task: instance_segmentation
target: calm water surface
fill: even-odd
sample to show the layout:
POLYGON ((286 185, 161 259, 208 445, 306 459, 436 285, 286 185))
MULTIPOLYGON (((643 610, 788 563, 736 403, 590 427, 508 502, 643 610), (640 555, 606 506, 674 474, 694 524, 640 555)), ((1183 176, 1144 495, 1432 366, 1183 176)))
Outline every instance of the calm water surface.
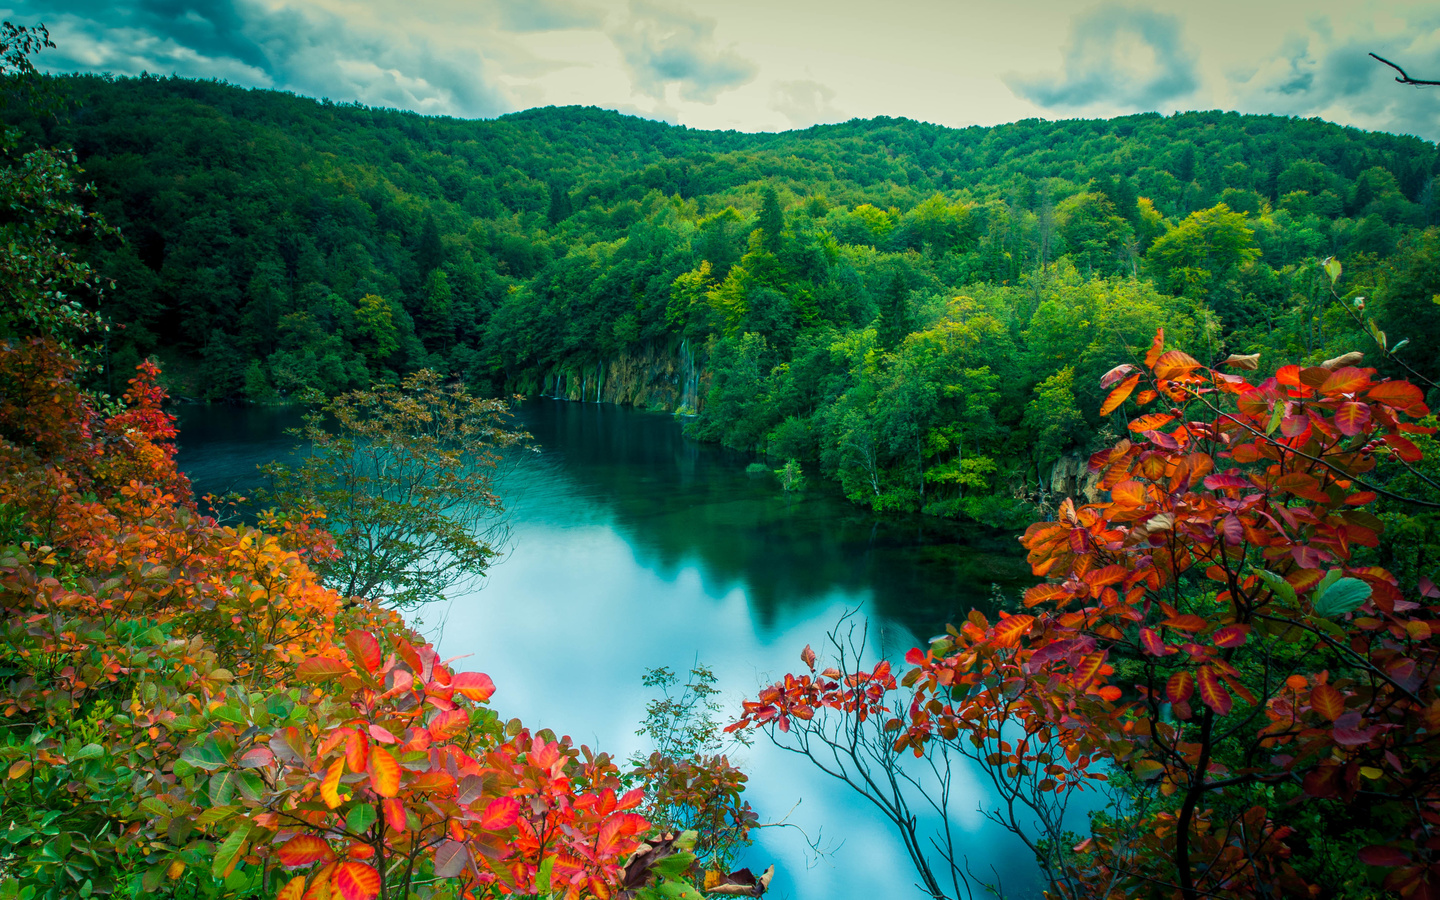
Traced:
MULTIPOLYGON (((1031 582, 1013 538, 987 536, 946 523, 919 519, 879 520, 822 486, 788 498, 772 476, 745 473, 753 457, 686 440, 674 418, 606 405, 544 400, 523 405, 519 423, 534 436, 538 451, 519 454, 502 485, 514 526, 510 550, 478 588, 420 612, 420 626, 446 656, 469 655, 457 665, 488 672, 499 688, 492 702, 502 714, 563 733, 622 758, 645 748, 635 733, 649 695, 640 682, 647 668, 665 665, 681 673, 698 661, 716 670, 730 714, 756 687, 800 666, 799 651, 807 643, 820 647, 828 630, 850 609, 867 618, 876 651, 895 657, 976 606, 988 609, 993 584, 1013 593, 1031 582)), ((921 897, 902 846, 869 803, 796 757, 761 742, 733 754, 752 776, 747 796, 766 822, 785 817, 830 851, 817 859, 796 829, 766 828, 745 862, 757 869, 778 864, 771 896, 815 900, 921 897)), ((285 456, 294 442, 283 433, 299 419, 285 409, 182 407, 179 461, 200 494, 251 487, 257 465, 285 456)), ((1033 863, 1016 841, 985 821, 978 811, 991 803, 976 773, 955 826, 967 834, 969 859, 979 873, 995 867, 1012 895, 1034 890, 1033 863)))

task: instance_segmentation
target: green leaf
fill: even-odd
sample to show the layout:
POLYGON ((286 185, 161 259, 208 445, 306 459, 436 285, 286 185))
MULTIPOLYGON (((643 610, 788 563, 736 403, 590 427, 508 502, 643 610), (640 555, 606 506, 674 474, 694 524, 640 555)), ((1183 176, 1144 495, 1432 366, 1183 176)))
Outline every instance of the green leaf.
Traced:
POLYGON ((1405 338, 1400 341, 1393 348, 1389 348, 1391 353, 1396 353, 1410 343, 1410 338, 1405 338))
POLYGON ((345 825, 346 830, 352 834, 359 835, 365 833, 378 818, 376 811, 373 806, 366 804, 353 807, 346 816, 345 825))
POLYGON ((170 808, 162 801, 155 797, 148 797, 140 801, 139 805, 142 810, 157 818, 164 818, 170 816, 170 808))
POLYGON ((1265 434, 1270 435, 1278 428, 1283 418, 1286 404, 1281 401, 1276 401, 1273 408, 1271 417, 1266 427, 1265 434))
POLYGON ((1324 270, 1333 284, 1337 282, 1343 271, 1343 267, 1339 260, 1329 256, 1323 263, 1324 270))
POLYGON ((1256 574, 1269 587, 1273 594, 1292 604, 1297 602, 1297 596, 1293 587, 1281 576, 1266 570, 1258 570, 1256 574))
POLYGON ((187 747, 181 754, 181 759, 194 767, 208 771, 212 771, 225 767, 227 763, 226 759, 212 740, 207 740, 204 744, 187 747))
POLYGON ((224 805, 213 807, 202 812, 196 819, 196 824, 202 826, 208 826, 222 821, 237 812, 241 807, 236 805, 224 805))
POLYGON ((1351 578, 1341 578, 1328 585, 1323 581, 1317 591, 1313 602, 1315 614, 1327 618, 1333 618, 1353 611, 1365 603, 1372 593, 1372 587, 1362 580, 1351 578))
POLYGON ((241 820, 235 831, 233 831, 217 849, 212 866, 212 874, 217 878, 223 879, 227 876, 243 848, 252 824, 247 820, 241 820))
POLYGON ((216 806, 224 806, 234 797, 236 785, 236 773, 232 770, 227 770, 218 773, 210 778, 208 785, 208 795, 212 804, 216 806))
POLYGON ((97 758, 103 756, 105 751, 101 745, 96 743, 92 743, 82 746, 71 758, 71 762, 97 758))
POLYGON ((694 863, 696 858, 693 853, 677 853, 653 863, 651 869, 664 878, 681 879, 694 863))
POLYGON ((258 802, 262 799, 266 786, 263 777, 257 772, 251 770, 240 773, 237 780, 237 787, 244 798, 252 802, 258 802))
POLYGON ((555 859, 554 854, 545 857, 538 869, 536 880, 536 893, 542 896, 548 895, 551 891, 551 882, 555 859))

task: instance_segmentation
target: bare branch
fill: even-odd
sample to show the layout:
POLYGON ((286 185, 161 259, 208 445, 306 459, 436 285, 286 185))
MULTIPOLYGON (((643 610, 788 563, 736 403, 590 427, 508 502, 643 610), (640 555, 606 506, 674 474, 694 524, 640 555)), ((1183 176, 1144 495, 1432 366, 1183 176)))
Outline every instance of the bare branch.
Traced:
POLYGON ((1397 83, 1421 86, 1440 86, 1440 81, 1430 80, 1421 80, 1412 78, 1398 65, 1372 52, 1368 55, 1400 73, 1400 77, 1394 78, 1397 83))

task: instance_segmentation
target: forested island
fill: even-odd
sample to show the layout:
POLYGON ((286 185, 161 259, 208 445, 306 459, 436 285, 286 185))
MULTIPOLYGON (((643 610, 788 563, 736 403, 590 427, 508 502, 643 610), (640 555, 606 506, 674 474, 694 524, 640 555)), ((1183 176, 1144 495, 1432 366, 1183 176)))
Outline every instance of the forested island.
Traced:
MULTIPOLYGON (((884 118, 775 134, 695 131, 590 108, 545 108, 479 121, 429 117, 180 78, 40 75, 30 58, 53 45, 46 30, 0 25, 5 107, 0 184, 0 900, 167 897, 177 900, 676 900, 761 895, 805 875, 745 864, 762 830, 793 826, 730 754, 754 746, 788 752, 876 812, 908 869, 893 891, 946 900, 1018 894, 976 867, 965 816, 990 822, 1024 858, 1026 884, 1059 898, 1429 898, 1440 894, 1440 451, 1434 405, 1440 402, 1440 154, 1431 142, 1308 120, 1207 111, 954 129, 884 118), (852 607, 729 710, 709 667, 647 669, 640 750, 627 761, 496 709, 497 683, 420 631, 417 615, 503 553, 506 503, 493 473, 536 448, 514 422, 516 396, 674 413, 692 438, 733 448, 769 479, 701 528, 727 529, 782 492, 788 505, 812 477, 836 481, 875 543, 881 523, 964 519, 1023 546, 1032 579, 957 611, 942 633, 886 646, 879 610, 852 607), (254 495, 197 499, 177 460, 175 400, 305 408, 299 454, 270 462, 254 495)), ((576 691, 599 678, 594 625, 546 620, 522 650, 576 691)), ((614 625, 622 654, 663 612, 642 602, 614 625)), ((674 437, 669 464, 694 468, 696 442, 674 437)))

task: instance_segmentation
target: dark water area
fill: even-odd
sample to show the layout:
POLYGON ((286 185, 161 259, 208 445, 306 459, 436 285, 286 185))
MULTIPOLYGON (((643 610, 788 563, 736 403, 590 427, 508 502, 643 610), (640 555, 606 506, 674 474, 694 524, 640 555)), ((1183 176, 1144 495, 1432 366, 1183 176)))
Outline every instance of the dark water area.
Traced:
MULTIPOLYGON (((755 457, 686 439, 674 417, 601 404, 542 400, 522 404, 517 423, 534 437, 534 449, 514 454, 501 482, 513 527, 507 553, 475 588, 419 611, 418 626, 448 656, 469 655, 459 667, 485 671, 497 682, 496 709, 623 757, 646 748, 635 734, 649 695, 640 682, 647 668, 664 665, 683 673, 698 661, 715 669, 729 716, 757 687, 799 666, 799 651, 808 643, 820 648, 841 617, 855 610, 868 625, 873 653, 893 658, 975 607, 989 610, 995 585, 1012 597, 1032 581, 1013 535, 998 535, 924 517, 877 518, 813 477, 803 495, 786 495, 773 475, 746 472, 755 457)), ((784 818, 798 828, 766 828, 744 862, 755 868, 778 864, 772 896, 820 900, 923 896, 891 827, 865 800, 795 756, 761 742, 731 754, 751 775, 748 798, 766 822, 784 818), (816 858, 800 831, 830 852, 816 858)), ((283 431, 300 423, 293 409, 182 407, 179 460, 199 494, 249 489, 257 483, 256 465, 286 456, 295 444, 283 431)), ((963 772, 957 828, 976 872, 999 875, 1012 896, 1034 893, 1034 864, 1018 841, 983 818, 993 799, 982 771, 963 772)))

